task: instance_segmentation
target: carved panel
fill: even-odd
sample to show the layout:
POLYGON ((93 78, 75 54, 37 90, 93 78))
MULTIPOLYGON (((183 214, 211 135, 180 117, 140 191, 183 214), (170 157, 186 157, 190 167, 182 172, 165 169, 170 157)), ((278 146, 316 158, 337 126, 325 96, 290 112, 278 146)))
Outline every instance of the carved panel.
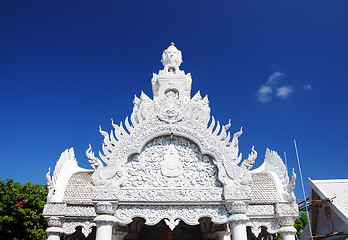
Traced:
POLYGON ((249 215, 252 216, 274 216, 275 214, 275 206, 273 205, 249 205, 247 213, 248 217, 249 215))
POLYGON ((67 209, 67 205, 64 203, 46 203, 43 210, 43 214, 45 217, 48 216, 64 216, 66 213, 67 209))
POLYGON ((217 179, 217 168, 213 163, 213 159, 209 156, 201 154, 197 146, 190 141, 182 137, 178 137, 162 136, 146 144, 141 153, 132 156, 126 166, 127 170, 127 181, 123 186, 127 188, 171 188, 204 188, 221 187, 222 185, 217 179))
POLYGON ((215 188, 206 189, 122 189, 121 194, 119 197, 119 201, 221 201, 223 189, 215 188))
POLYGON ((95 207, 92 205, 68 205, 67 208, 67 216, 82 217, 94 217, 96 216, 95 207))
POLYGON ((228 219, 228 213, 225 208, 226 207, 216 205, 216 206, 203 205, 201 206, 120 206, 116 211, 115 216, 120 224, 129 224, 134 217, 140 217, 145 219, 145 225, 155 225, 163 219, 167 219, 168 225, 176 227, 172 224, 178 224, 179 219, 190 225, 195 225, 200 224, 198 220, 202 217, 210 217, 213 222, 219 224, 226 223, 228 219))

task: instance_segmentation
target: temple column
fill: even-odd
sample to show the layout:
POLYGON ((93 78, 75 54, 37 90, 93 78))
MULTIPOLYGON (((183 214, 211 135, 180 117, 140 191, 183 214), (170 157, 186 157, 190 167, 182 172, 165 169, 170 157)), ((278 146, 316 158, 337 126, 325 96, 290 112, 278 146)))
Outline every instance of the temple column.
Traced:
POLYGON ((295 235, 297 231, 293 226, 285 226, 287 227, 283 227, 278 230, 278 233, 280 233, 282 237, 283 240, 296 240, 295 235))
POLYGON ((297 231, 294 227, 294 223, 296 218, 298 215, 298 206, 294 203, 291 204, 287 203, 278 203, 276 206, 277 215, 277 220, 281 227, 282 228, 278 229, 278 233, 281 234, 283 240, 294 240, 296 239, 295 235, 297 231))
MULTIPOLYGON (((115 204, 109 201, 101 200, 97 200, 99 201, 95 201, 95 210, 97 214, 97 216, 94 220, 97 226, 96 233, 96 240, 112 240, 113 234, 113 227, 117 220, 113 215, 117 206, 113 206, 115 204)), ((104 194, 103 191, 102 194, 104 194)))
POLYGON ((63 232, 63 230, 59 227, 49 227, 46 231, 47 236, 47 240, 60 240, 60 236, 62 236, 63 232))
POLYGON ((230 220, 230 224, 232 236, 232 240, 247 240, 247 236, 246 223, 247 223, 249 219, 248 218, 245 214, 234 214, 230 220))
MULTIPOLYGON (((247 216, 246 215, 247 208, 247 204, 242 201, 236 201, 231 203, 227 202, 225 206, 229 212, 232 216, 229 219, 230 230, 231 234, 232 240, 247 240, 247 232, 246 225, 249 220, 247 216)), ((223 239, 230 239, 227 234, 225 238, 223 239)))
POLYGON ((94 220, 97 226, 96 236, 96 240, 112 240, 112 232, 113 226, 116 221, 116 219, 114 216, 108 215, 98 215, 94 220))

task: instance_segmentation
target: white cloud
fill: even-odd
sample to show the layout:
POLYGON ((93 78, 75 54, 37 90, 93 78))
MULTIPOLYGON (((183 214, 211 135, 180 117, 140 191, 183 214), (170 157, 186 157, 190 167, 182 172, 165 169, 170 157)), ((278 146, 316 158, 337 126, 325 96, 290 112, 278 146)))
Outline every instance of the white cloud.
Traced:
POLYGON ((285 74, 281 72, 275 72, 267 79, 269 80, 265 83, 268 85, 273 85, 277 83, 285 77, 285 74))
POLYGON ((303 86, 305 90, 312 90, 312 85, 310 84, 305 85, 303 86))
POLYGON ((263 87, 262 85, 258 91, 257 95, 258 99, 261 103, 264 103, 272 100, 271 95, 273 91, 271 87, 269 86, 267 86, 263 85, 263 87))
POLYGON ((276 97, 277 96, 279 98, 286 99, 290 94, 291 96, 291 94, 293 90, 291 86, 284 86, 277 89, 276 97))

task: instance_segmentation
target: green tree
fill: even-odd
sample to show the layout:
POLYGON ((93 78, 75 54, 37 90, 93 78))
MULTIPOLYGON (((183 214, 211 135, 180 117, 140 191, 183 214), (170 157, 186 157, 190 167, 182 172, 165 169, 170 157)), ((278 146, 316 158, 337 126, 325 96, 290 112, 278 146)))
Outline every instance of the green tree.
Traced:
POLYGON ((294 227, 295 227, 297 231, 297 235, 299 238, 302 234, 304 228, 308 222, 308 217, 306 213, 302 211, 300 214, 300 215, 295 221, 294 227))
POLYGON ((42 214, 44 205, 46 201, 46 197, 48 192, 46 187, 39 184, 32 184, 29 182, 22 185, 21 183, 15 182, 11 179, 7 179, 6 182, 0 180, 0 239, 27 240, 39 240, 46 239, 45 231, 47 227, 46 221, 42 214))

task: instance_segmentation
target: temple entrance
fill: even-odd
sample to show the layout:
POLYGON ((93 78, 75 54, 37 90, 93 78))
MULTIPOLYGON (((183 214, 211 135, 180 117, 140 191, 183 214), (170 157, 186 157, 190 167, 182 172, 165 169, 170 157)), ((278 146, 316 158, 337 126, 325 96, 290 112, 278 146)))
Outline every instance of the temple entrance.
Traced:
MULTIPOLYGON (((162 220, 157 224, 153 226, 151 226, 143 225, 139 234, 137 240, 199 240, 203 239, 202 236, 199 225, 193 226, 188 225, 186 224, 182 221, 177 225, 173 231, 171 231, 166 223, 162 220)), ((126 238, 124 239, 127 239, 127 235, 126 238)))

